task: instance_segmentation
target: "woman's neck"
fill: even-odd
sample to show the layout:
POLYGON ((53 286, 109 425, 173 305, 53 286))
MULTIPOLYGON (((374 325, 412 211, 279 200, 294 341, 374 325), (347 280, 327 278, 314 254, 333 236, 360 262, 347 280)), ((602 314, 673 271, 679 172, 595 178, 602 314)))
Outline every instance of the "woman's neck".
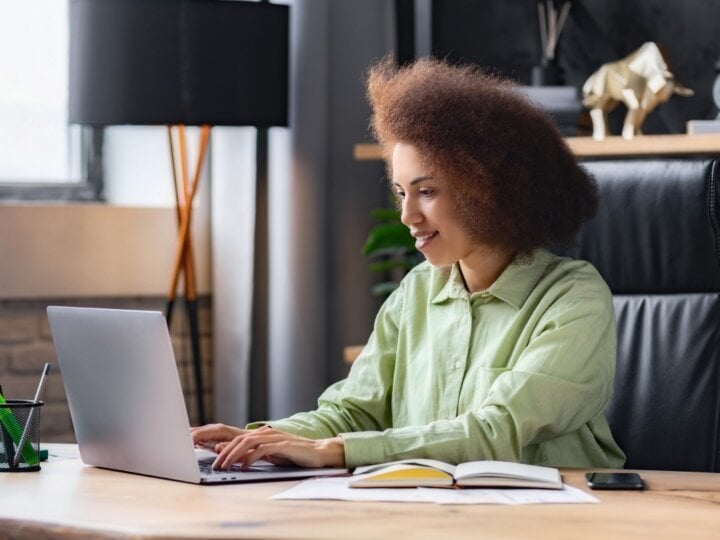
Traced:
POLYGON ((515 251, 492 246, 480 246, 464 258, 459 261, 459 267, 467 290, 471 293, 482 291, 490 287, 497 279, 512 261, 515 257, 515 251))

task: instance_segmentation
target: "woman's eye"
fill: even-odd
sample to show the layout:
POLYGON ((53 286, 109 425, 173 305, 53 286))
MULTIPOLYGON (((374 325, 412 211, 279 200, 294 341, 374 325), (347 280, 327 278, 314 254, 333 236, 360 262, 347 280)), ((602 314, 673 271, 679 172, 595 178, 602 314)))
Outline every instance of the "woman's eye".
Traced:
POLYGON ((395 197, 399 200, 400 200, 404 199, 405 195, 405 193, 400 191, 396 191, 395 193, 395 197))
POLYGON ((420 194, 425 197, 429 197, 433 195, 434 194, 434 190, 430 189, 422 189, 421 191, 420 189, 420 194))

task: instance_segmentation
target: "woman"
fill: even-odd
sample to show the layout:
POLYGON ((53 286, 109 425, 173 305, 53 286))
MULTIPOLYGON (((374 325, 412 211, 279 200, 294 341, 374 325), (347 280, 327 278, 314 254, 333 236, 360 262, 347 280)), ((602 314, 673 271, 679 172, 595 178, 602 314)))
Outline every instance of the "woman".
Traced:
POLYGON ((368 94, 373 110, 372 126, 387 158, 390 179, 401 210, 401 217, 427 261, 412 269, 379 311, 371 337, 347 377, 322 393, 317 410, 243 429, 217 424, 193 429, 194 442, 213 446, 219 453, 214 466, 224 469, 237 462, 246 467, 258 459, 309 466, 356 466, 414 457, 435 458, 452 464, 485 458, 566 467, 621 467, 625 457, 613 439, 603 412, 613 388, 616 341, 611 295, 604 281, 589 263, 557 257, 545 249, 549 245, 571 242, 581 223, 596 212, 596 184, 576 162, 552 121, 530 104, 507 83, 471 67, 457 67, 426 59, 397 70, 388 58, 369 70, 368 94))

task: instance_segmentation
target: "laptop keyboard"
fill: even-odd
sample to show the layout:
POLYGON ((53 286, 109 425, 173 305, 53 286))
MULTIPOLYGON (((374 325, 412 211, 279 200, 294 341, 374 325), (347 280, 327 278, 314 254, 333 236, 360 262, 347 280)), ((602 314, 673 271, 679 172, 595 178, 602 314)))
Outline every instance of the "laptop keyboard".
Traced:
MULTIPOLYGON (((215 458, 207 458, 205 459, 198 460, 199 467, 202 474, 227 474, 227 470, 218 470, 211 468, 215 458)), ((233 472, 241 472, 240 466, 234 465, 228 470, 233 472)))
POLYGON ((211 468, 215 458, 204 458, 197 461, 202 474, 222 474, 226 475, 229 472, 239 472, 243 473, 250 472, 271 472, 296 471, 298 467, 285 467, 273 465, 269 463, 257 463, 243 471, 239 465, 234 465, 228 470, 218 470, 211 468))

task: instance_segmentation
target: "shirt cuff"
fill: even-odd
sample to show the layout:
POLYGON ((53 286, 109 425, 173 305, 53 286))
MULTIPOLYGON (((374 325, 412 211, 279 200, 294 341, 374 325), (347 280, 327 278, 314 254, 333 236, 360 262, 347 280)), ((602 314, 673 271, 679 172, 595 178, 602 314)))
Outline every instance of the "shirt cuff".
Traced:
POLYGON ((378 431, 366 431, 362 432, 343 433, 339 435, 343 439, 346 467, 353 468, 363 465, 376 464, 383 463, 387 461, 386 455, 384 449, 384 443, 382 432, 378 431))

